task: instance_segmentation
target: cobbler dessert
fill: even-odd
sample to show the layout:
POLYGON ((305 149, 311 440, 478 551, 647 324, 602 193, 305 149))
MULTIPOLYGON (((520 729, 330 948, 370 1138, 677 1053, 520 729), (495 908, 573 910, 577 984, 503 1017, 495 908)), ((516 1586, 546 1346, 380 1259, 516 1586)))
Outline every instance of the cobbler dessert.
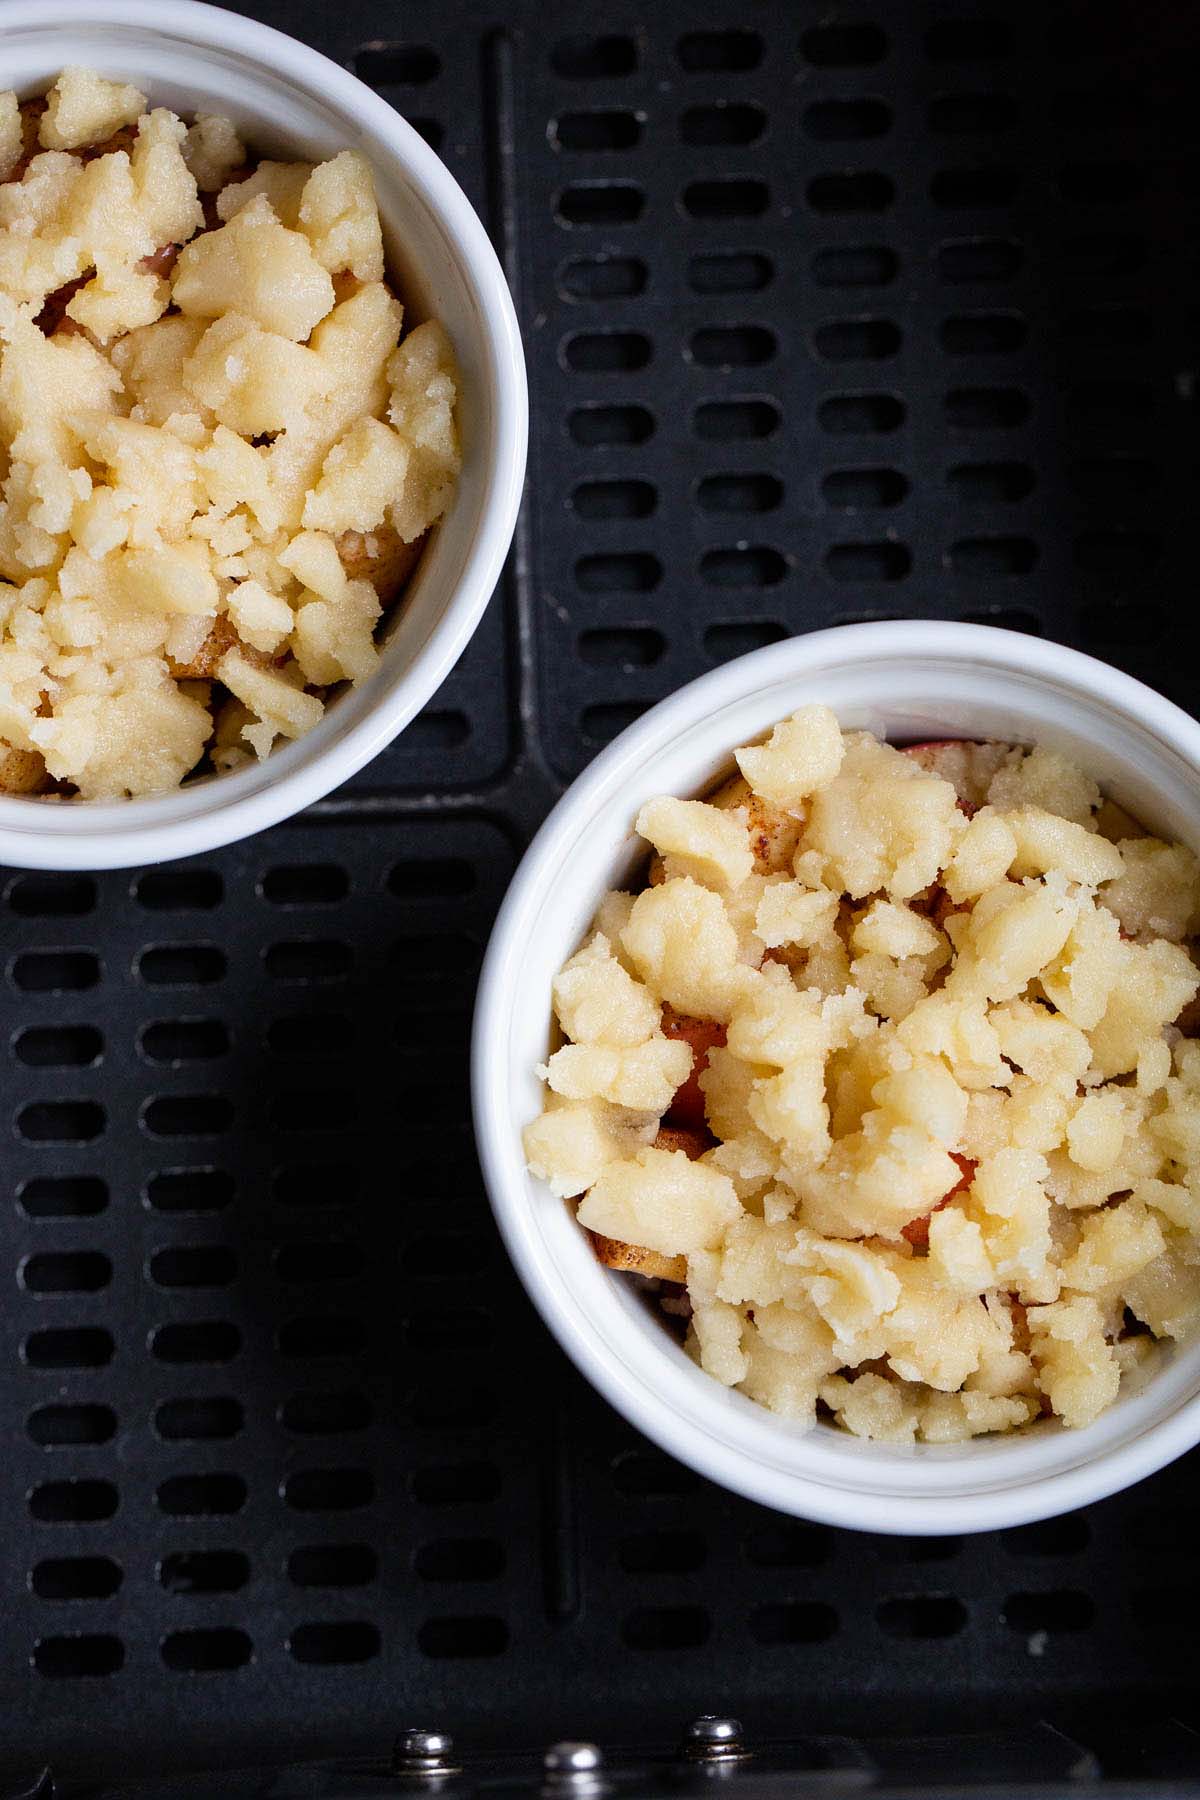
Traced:
POLYGON ((895 748, 809 705, 736 754, 739 774, 706 799, 655 798, 635 822, 652 853, 639 891, 607 893, 586 941, 554 981, 557 1044, 541 1069, 546 1107, 524 1132, 528 1167, 575 1207, 601 1261, 647 1282, 699 1365, 717 1380, 801 1425, 823 1417, 866 1439, 943 1443, 1023 1427, 1047 1413, 1075 1428, 1095 1420, 1160 1341, 1186 1338, 1200 1319, 1200 1044, 1189 1036, 1199 982, 1193 934, 1200 930, 1200 864, 1189 849, 1147 834, 1079 769, 1048 749, 957 743, 895 748))
POLYGON ((442 326, 431 320, 406 331, 403 308, 388 283, 370 164, 353 149, 318 164, 256 159, 220 115, 184 121, 128 85, 68 67, 41 100, 0 93, 0 642, 0 789, 102 800, 174 788, 193 773, 233 768, 314 727, 339 685, 367 680, 377 663, 379 623, 402 590, 428 531, 449 504, 459 466, 454 355, 442 326))

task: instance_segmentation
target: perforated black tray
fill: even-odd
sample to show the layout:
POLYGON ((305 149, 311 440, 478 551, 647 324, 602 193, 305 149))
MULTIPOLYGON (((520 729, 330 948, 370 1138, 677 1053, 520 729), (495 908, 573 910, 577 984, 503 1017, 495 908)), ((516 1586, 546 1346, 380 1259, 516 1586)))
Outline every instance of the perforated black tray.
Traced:
POLYGON ((528 502, 510 574, 464 661, 423 717, 350 787, 303 819, 229 851, 140 876, 10 877, 4 890, 8 1297, 3 1307, 6 1615, 0 1637, 0 1765, 114 1775, 382 1748, 398 1724, 422 1722, 503 1747, 569 1734, 671 1739, 691 1712, 735 1706, 755 1731, 921 1732, 1048 1717, 1131 1761, 1168 1711, 1195 1712, 1196 1458, 1083 1515, 996 1536, 908 1544, 791 1523, 704 1485, 647 1447, 586 1390, 549 1343, 503 1261, 475 1168, 465 1095, 471 985, 491 918, 523 842, 563 783, 639 710, 714 663, 779 636, 835 621, 912 614, 992 620, 1089 647, 1196 708, 1194 376, 1197 348, 1195 8, 1100 5, 599 0, 574 6, 282 1, 255 10, 353 67, 417 123, 485 214, 511 273, 525 330, 535 419, 528 502))

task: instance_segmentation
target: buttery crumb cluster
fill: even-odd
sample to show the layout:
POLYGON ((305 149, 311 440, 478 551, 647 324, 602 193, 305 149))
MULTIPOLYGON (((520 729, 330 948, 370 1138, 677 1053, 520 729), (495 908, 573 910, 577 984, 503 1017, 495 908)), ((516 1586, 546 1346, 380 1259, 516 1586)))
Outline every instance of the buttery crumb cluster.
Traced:
POLYGON ((1182 1031, 1200 980, 1187 943, 1200 926, 1200 865, 1188 849, 1147 836, 1076 768, 1048 750, 946 743, 900 752, 812 705, 736 756, 741 775, 706 801, 658 798, 641 809, 636 828, 655 851, 644 891, 606 895, 589 938, 554 981, 554 1009, 565 1040, 543 1067, 546 1109, 524 1134, 529 1169, 577 1207, 603 1262, 664 1280, 666 1310, 689 1317, 687 1348, 713 1377, 790 1419, 812 1424, 819 1407, 859 1437, 940 1443, 1016 1428, 1051 1410, 1071 1427, 1095 1420, 1157 1339, 1183 1338, 1200 1319, 1200 1046, 1182 1031))
POLYGON ((225 768, 306 731, 321 717, 328 687, 368 677, 377 662, 374 628, 450 496, 460 461, 454 418, 456 375, 449 341, 436 321, 402 334, 403 310, 386 283, 379 216, 368 162, 349 149, 323 163, 252 161, 228 119, 202 115, 190 127, 132 87, 71 67, 39 102, 0 93, 0 438, 5 454, 0 516, 0 788, 110 798, 174 787, 203 759, 225 768))

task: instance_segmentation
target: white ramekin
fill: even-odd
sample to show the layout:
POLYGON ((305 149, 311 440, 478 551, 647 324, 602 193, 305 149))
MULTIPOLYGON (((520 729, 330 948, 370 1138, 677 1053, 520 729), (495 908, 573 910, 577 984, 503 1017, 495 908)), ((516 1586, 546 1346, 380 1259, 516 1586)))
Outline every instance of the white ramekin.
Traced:
POLYGON ((957 1533, 1002 1527, 1063 1512, 1124 1488, 1200 1441, 1200 1345, 1157 1353, 1155 1371, 1087 1429, 1068 1431, 1046 1422, 1018 1435, 954 1445, 899 1448, 863 1442, 827 1425, 802 1433, 695 1368, 625 1280, 598 1266, 567 1205, 524 1169, 520 1129, 540 1111, 541 1091, 533 1070, 548 1048, 551 978, 581 939, 603 890, 627 877, 637 850, 631 824, 642 802, 658 793, 694 795, 731 767, 731 752, 806 702, 833 706, 841 722, 901 741, 970 736, 1049 745, 1072 756, 1138 818, 1200 851, 1200 725, 1148 688, 1095 660, 1058 646, 1004 631, 947 623, 906 621, 828 630, 766 648, 707 675, 656 707, 604 751, 557 805, 520 865, 495 927, 481 978, 473 1039, 473 1091, 477 1140, 492 1204, 516 1269, 548 1325, 584 1374, 643 1433, 702 1474, 782 1511, 832 1524, 899 1534, 957 1533))
POLYGON ((182 0, 0 0, 0 89, 41 93, 65 64, 81 64, 134 83, 154 102, 186 114, 205 110, 231 116, 254 148, 282 157, 322 158, 349 146, 363 151, 373 166, 390 268, 398 278, 411 318, 440 318, 454 343, 461 374, 459 410, 465 460, 452 505, 434 535, 392 628, 376 675, 338 700, 315 730, 254 767, 200 780, 176 792, 120 802, 52 803, 0 796, 0 864, 47 868, 116 868, 198 852, 238 839, 296 812, 350 777, 395 737, 439 686, 467 644, 493 592, 512 536, 523 481, 527 433, 527 392, 519 331, 505 279, 486 233, 457 183, 417 133, 380 97, 338 65, 288 36, 230 11, 182 0))

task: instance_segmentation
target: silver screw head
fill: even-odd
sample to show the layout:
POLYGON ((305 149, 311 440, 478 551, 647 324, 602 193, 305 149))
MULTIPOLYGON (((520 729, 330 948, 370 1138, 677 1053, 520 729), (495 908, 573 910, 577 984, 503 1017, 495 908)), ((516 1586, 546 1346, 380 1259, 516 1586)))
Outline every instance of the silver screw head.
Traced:
POLYGON ((740 1721, 733 1717, 716 1715, 703 1715, 691 1721, 685 1732, 684 1747, 688 1757, 705 1760, 719 1760, 743 1755, 743 1733, 740 1721))
POLYGON ((551 1746, 545 1753, 543 1760, 544 1771, 549 1776, 568 1780, 573 1777, 590 1777, 596 1775, 603 1764, 603 1754, 597 1745, 587 1742, 566 1740, 551 1746))
POLYGON ((451 1772, 453 1765, 453 1740, 449 1734, 418 1728, 407 1728, 397 1736, 393 1749, 392 1764, 395 1772, 404 1774, 431 1775, 451 1772))

